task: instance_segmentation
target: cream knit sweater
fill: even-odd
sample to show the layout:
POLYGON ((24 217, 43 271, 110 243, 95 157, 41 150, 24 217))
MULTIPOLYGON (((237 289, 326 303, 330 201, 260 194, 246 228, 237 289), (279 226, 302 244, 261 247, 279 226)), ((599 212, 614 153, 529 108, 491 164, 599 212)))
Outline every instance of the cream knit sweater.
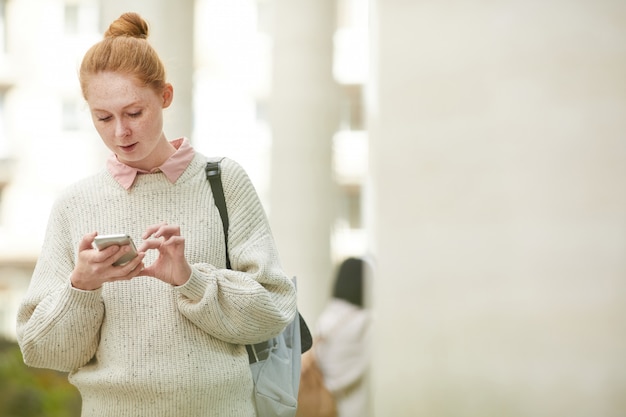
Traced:
MULTIPOLYGON (((44 243, 30 286, 18 314, 17 332, 25 364, 70 372, 69 379, 80 391, 83 401, 83 416, 152 417, 255 416, 252 384, 245 344, 259 342, 279 333, 296 315, 296 296, 294 287, 281 268, 277 252, 266 217, 257 195, 244 170, 231 159, 222 160, 222 178, 230 219, 229 248, 233 271, 225 269, 225 251, 222 225, 204 170, 206 158, 198 154, 174 185, 161 173, 139 175, 130 190, 124 190, 106 170, 77 183, 61 195, 52 210, 44 243), (139 246, 146 226, 163 221, 179 225, 185 240, 185 254, 194 271, 184 286, 175 287, 150 277, 137 277, 130 281, 110 283, 95 291, 83 291, 72 288, 68 279, 74 267, 79 242, 83 235, 96 230, 99 234, 128 233, 139 246)), ((149 251, 144 261, 147 266, 154 261, 157 251, 149 251)))

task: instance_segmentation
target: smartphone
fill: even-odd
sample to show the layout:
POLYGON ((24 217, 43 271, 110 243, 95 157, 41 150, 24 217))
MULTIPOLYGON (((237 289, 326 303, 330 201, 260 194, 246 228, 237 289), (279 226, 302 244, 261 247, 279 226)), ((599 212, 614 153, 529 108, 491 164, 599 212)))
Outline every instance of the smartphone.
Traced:
POLYGON ((99 235, 95 237, 93 244, 95 249, 102 250, 112 245, 120 245, 118 246, 130 245, 131 251, 122 256, 122 257, 113 264, 115 266, 120 266, 125 264, 137 256, 137 251, 134 243, 132 239, 129 235, 123 234, 113 234, 109 235, 99 235))

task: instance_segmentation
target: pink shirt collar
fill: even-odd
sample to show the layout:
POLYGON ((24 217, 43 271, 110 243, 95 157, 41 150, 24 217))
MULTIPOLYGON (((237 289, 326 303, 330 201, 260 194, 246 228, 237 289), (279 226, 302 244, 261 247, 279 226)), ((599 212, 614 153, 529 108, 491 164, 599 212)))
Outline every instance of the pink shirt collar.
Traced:
POLYGON ((180 138, 170 142, 177 149, 174 154, 159 167, 155 168, 150 171, 146 171, 131 167, 119 161, 114 153, 106 161, 107 168, 110 173, 119 184, 127 190, 130 189, 138 174, 144 174, 158 172, 163 172, 170 182, 174 183, 182 174, 194 157, 195 152, 187 138, 180 138))

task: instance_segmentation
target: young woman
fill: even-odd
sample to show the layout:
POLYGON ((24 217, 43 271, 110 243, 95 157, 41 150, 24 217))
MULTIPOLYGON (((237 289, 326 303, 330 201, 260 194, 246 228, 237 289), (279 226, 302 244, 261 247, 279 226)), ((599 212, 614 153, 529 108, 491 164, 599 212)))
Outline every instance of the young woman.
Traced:
POLYGON ((104 37, 85 54, 80 70, 80 84, 98 134, 112 153, 102 171, 71 186, 58 198, 51 212, 45 239, 26 297, 19 310, 17 329, 25 364, 69 372, 69 380, 79 389, 83 402, 82 416, 176 416, 255 416, 252 381, 245 344, 257 343, 279 333, 296 315, 296 296, 294 286, 281 268, 270 228, 255 190, 243 169, 231 159, 222 160, 222 179, 230 220, 228 243, 232 270, 226 269, 223 227, 204 171, 207 158, 194 151, 186 137, 168 141, 163 132, 163 110, 173 102, 173 87, 166 82, 164 66, 147 40, 149 27, 139 15, 128 12, 112 23, 104 37), (113 265, 132 248, 114 245, 100 251, 92 247, 96 235, 126 233, 137 243, 138 255, 125 265, 113 265))

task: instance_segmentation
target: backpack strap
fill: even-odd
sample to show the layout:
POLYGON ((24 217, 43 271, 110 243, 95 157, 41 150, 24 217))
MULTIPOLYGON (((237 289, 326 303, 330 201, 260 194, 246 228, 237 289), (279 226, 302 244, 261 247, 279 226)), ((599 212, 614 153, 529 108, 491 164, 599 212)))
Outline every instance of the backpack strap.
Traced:
MULTIPOLYGON (((226 251, 226 267, 232 270, 229 256, 228 243, 228 238, 229 220, 221 178, 221 168, 220 163, 224 158, 209 159, 205 167, 206 176, 212 189, 215 204, 220 214, 223 225, 226 251)), ((302 353, 307 352, 312 346, 313 342, 311 333, 302 315, 298 312, 301 349, 302 353)), ((260 360, 256 352, 267 348, 268 342, 262 342, 254 346, 246 345, 250 364, 260 360)))
POLYGON ((215 203, 219 211, 223 226, 226 252, 226 265, 227 269, 231 269, 228 246, 228 242, 229 220, 221 178, 221 168, 220 163, 223 158, 218 160, 209 160, 206 165, 205 170, 206 176, 211 186, 215 203))
MULTIPOLYGON (((216 160, 209 160, 205 167, 206 178, 208 179, 212 190, 215 204, 219 211, 223 226, 226 252, 226 265, 227 269, 232 269, 229 256, 228 243, 228 238, 229 220, 221 178, 221 168, 220 163, 223 158, 216 160)), ((249 363, 260 361, 253 346, 246 345, 246 349, 249 357, 249 363)), ((261 344, 265 347, 268 345, 266 341, 261 344)))

